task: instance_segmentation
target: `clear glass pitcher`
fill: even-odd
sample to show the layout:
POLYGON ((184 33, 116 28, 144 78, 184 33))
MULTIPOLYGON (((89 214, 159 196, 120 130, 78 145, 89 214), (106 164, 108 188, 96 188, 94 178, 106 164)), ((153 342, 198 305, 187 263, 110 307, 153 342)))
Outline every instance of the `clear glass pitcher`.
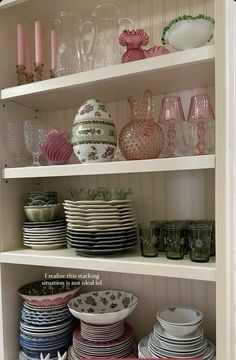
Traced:
POLYGON ((134 23, 131 19, 127 18, 120 18, 120 11, 118 7, 114 5, 110 4, 101 4, 96 7, 92 13, 94 19, 95 29, 95 40, 93 48, 93 53, 92 68, 99 68, 121 63, 121 55, 119 43, 119 34, 125 29, 134 28, 134 23))
MULTIPOLYGON (((81 34, 83 34, 83 29, 87 22, 83 22, 81 16, 77 13, 69 11, 62 11, 58 13, 57 17, 54 22, 55 29, 57 33, 57 56, 56 60, 57 62, 55 74, 57 76, 62 76, 83 71, 83 58, 85 54, 88 55, 89 46, 87 44, 87 49, 85 50, 81 41, 81 34)), ((94 40, 94 32, 91 38, 91 44, 93 44, 94 40)))

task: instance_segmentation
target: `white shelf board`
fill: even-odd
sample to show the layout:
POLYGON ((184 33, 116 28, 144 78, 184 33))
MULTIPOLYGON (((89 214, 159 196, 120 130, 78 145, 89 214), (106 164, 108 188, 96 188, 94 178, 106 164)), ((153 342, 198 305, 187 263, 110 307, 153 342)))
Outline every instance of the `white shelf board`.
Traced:
POLYGON ((83 164, 59 165, 53 165, 33 167, 4 168, 2 171, 2 179, 8 179, 32 178, 49 177, 78 176, 89 175, 99 175, 112 174, 133 173, 156 172, 185 170, 206 169, 215 168, 215 155, 203 155, 199 156, 195 156, 172 158, 126 161, 83 164))
POLYGON ((22 249, 8 252, 2 252, 0 256, 1 263, 19 264, 23 265, 44 266, 90 270, 135 274, 159 276, 176 278, 200 280, 215 282, 216 280, 216 266, 213 258, 210 263, 196 263, 192 262, 188 259, 180 260, 176 261, 167 259, 164 254, 154 258, 146 258, 134 253, 128 253, 118 257, 86 257, 76 255, 72 249, 65 249, 45 251, 22 249))
POLYGON ((1 101, 11 100, 35 110, 46 111, 76 107, 89 98, 98 98, 105 102, 120 100, 132 95, 137 95, 142 94, 144 89, 151 88, 154 94, 168 93, 181 90, 209 86, 214 84, 214 59, 215 49, 213 45, 182 51, 156 57, 123 64, 114 65, 105 68, 97 69, 33 83, 4 89, 1 92, 1 101))

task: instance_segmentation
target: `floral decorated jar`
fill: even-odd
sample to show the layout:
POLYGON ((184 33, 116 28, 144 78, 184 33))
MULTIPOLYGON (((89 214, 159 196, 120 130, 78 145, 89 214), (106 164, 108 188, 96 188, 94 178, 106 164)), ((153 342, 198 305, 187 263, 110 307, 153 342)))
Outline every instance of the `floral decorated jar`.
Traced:
POLYGON ((116 128, 111 116, 108 112, 106 106, 98 100, 90 99, 85 102, 79 109, 76 114, 72 131, 72 142, 74 151, 81 163, 96 162, 102 162, 111 161, 115 152, 117 143, 116 128))

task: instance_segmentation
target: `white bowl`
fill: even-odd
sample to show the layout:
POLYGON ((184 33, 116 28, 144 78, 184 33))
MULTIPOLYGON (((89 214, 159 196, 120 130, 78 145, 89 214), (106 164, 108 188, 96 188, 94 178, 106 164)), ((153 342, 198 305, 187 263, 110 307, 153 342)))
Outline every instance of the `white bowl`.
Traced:
POLYGON ((203 315, 201 311, 195 308, 191 307, 184 306, 178 305, 173 305, 160 309, 157 313, 157 320, 161 323, 166 323, 167 325, 182 326, 191 326, 197 324, 201 322, 203 318, 203 315))
POLYGON ((130 293, 124 291, 114 290, 104 290, 100 291, 95 291, 80 295, 77 297, 72 299, 68 304, 69 309, 73 316, 85 322, 96 325, 102 325, 111 324, 123 320, 133 312, 137 305, 138 301, 137 297, 130 293))
POLYGON ((201 322, 201 320, 199 323, 192 325, 187 325, 185 326, 181 325, 181 326, 170 324, 164 322, 160 322, 161 325, 165 331, 171 335, 175 336, 182 337, 189 335, 196 331, 199 326, 200 326, 201 322))
POLYGON ((194 48, 199 47, 204 45, 211 40, 213 36, 214 26, 214 18, 200 14, 198 16, 194 17, 190 15, 184 15, 172 20, 168 25, 164 28, 162 36, 162 44, 167 45, 173 46, 172 47, 177 50, 182 50, 194 48))

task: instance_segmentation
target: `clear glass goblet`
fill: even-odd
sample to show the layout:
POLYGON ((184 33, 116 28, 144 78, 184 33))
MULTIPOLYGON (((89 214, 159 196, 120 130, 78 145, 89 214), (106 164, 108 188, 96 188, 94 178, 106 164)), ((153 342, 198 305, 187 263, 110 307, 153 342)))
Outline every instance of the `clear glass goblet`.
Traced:
POLYGON ((33 162, 32 166, 40 166, 39 157, 40 159, 41 152, 39 144, 44 140, 44 133, 46 129, 46 127, 44 123, 37 119, 32 119, 34 120, 29 120, 25 121, 24 126, 24 135, 25 145, 28 151, 33 157, 33 162))
POLYGON ((18 166, 20 163, 20 161, 22 154, 25 155, 24 137, 23 132, 23 128, 22 123, 21 121, 17 119, 18 120, 9 119, 4 125, 4 142, 7 152, 12 156, 14 164, 14 166, 18 166))

